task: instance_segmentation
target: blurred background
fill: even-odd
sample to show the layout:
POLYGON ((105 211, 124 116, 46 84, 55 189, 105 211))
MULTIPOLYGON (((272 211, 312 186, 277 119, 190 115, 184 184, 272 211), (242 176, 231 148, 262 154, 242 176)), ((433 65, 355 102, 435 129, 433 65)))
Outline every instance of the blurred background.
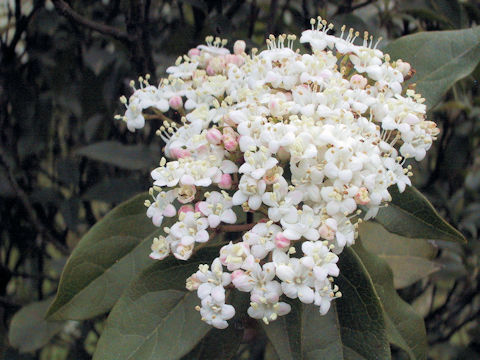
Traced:
MULTIPOLYGON (((149 188, 150 172, 160 157, 161 147, 150 126, 135 134, 129 133, 123 123, 112 118, 123 110, 118 98, 130 94, 129 81, 147 73, 151 73, 154 84, 178 56, 199 44, 210 34, 231 40, 244 39, 249 47, 264 47, 264 37, 271 33, 298 33, 309 27, 309 18, 319 15, 334 23, 337 29, 343 24, 384 38, 380 47, 401 36, 418 32, 468 28, 480 24, 480 3, 475 0, 423 0, 409 1, 377 0, 342 1, 300 0, 42 0, 0 0, 0 359, 90 359, 105 317, 83 322, 44 322, 43 316, 56 290, 61 272, 68 255, 85 232, 112 207, 133 195, 149 188)), ((473 74, 457 83, 429 114, 429 118, 438 123, 442 131, 427 159, 416 166, 414 182, 445 218, 469 239, 466 245, 439 243, 435 257, 426 267, 420 280, 400 290, 400 294, 425 317, 431 359, 480 359, 480 244, 479 240, 480 208, 480 66, 473 74)))

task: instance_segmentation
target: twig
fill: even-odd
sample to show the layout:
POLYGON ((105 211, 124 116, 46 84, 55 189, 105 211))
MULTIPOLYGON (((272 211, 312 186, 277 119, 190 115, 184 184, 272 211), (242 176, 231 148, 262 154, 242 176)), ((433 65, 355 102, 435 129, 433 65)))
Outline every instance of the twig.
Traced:
POLYGON ((68 254, 69 252, 68 248, 56 238, 52 236, 45 226, 40 221, 37 216, 37 214, 29 200, 27 195, 24 190, 20 187, 13 174, 11 169, 8 164, 4 150, 0 146, 0 163, 5 170, 9 181, 17 196, 30 216, 30 220, 33 224, 37 231, 42 235, 50 242, 60 251, 64 254, 68 254))
POLYGON ((257 224, 255 223, 250 223, 246 224, 239 224, 227 225, 223 225, 219 226, 219 231, 224 232, 240 232, 247 231, 254 227, 257 224))
POLYGON ((93 30, 112 37, 120 41, 130 43, 131 41, 129 35, 121 30, 114 27, 99 23, 91 20, 81 15, 76 12, 66 3, 62 0, 52 0, 53 3, 56 9, 60 14, 73 21, 77 23, 93 30))

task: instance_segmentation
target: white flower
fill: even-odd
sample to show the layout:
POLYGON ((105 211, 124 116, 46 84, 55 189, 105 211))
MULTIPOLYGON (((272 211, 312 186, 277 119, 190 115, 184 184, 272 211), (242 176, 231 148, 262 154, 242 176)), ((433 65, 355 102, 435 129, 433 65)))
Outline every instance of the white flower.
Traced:
POLYGON ((333 276, 338 276, 339 272, 338 266, 336 264, 338 260, 338 256, 329 251, 328 247, 321 241, 313 242, 307 241, 302 244, 302 250, 305 256, 300 259, 301 263, 308 268, 313 270, 313 273, 316 280, 322 280, 326 278, 330 275, 333 276))
POLYGON ((291 310, 291 306, 289 304, 282 302, 273 302, 275 303, 267 302, 258 302, 252 301, 249 308, 247 310, 249 316, 255 319, 262 319, 267 326, 271 321, 275 321, 278 317, 288 314, 291 310))
MULTIPOLYGON (((319 306, 319 311, 321 315, 325 315, 328 311, 331 305, 331 301, 335 298, 335 294, 332 290, 332 286, 331 282, 327 279, 322 279, 324 280, 316 281, 315 283, 314 304, 319 306)), ((335 286, 336 290, 339 288, 335 286)))
POLYGON ((283 217, 280 221, 284 229, 283 233, 288 239, 293 240, 298 240, 302 237, 313 241, 318 239, 320 235, 317 229, 321 221, 319 216, 315 214, 312 208, 307 205, 303 205, 302 210, 292 210, 291 215, 283 217), (294 220, 292 221, 286 221, 288 220, 294 220))
POLYGON ((225 192, 221 193, 215 191, 210 193, 206 193, 205 196, 207 200, 198 203, 198 208, 204 216, 207 216, 209 226, 212 228, 215 228, 222 222, 230 224, 234 224, 236 222, 237 218, 233 210, 231 209, 233 205, 230 197, 225 192))
POLYGON ((246 151, 244 155, 245 160, 244 164, 240 166, 238 172, 247 174, 253 178, 257 180, 262 178, 268 170, 274 167, 278 162, 278 160, 272 157, 269 153, 268 149, 262 146, 257 152, 246 151))
POLYGON ((314 291, 312 289, 314 282, 310 269, 305 266, 296 258, 291 258, 288 265, 281 264, 277 266, 276 271, 277 276, 282 280, 281 286, 284 294, 290 298, 299 298, 302 303, 312 303, 314 300, 314 291))
POLYGON ((272 222, 268 222, 266 223, 259 223, 254 226, 250 231, 246 232, 243 236, 243 241, 249 245, 250 251, 257 259, 262 259, 266 257, 275 247, 274 239, 277 234, 282 230, 278 225, 272 224, 272 222))
MULTIPOLYGON (((212 296, 208 296, 201 300, 201 308, 199 308, 200 313, 203 321, 219 329, 224 329, 229 326, 226 320, 231 319, 235 314, 235 310, 233 306, 224 303, 224 301, 216 301, 212 296)), ((224 293, 223 296, 224 299, 224 293)), ((221 295, 218 296, 221 297, 221 295)))
POLYGON ((264 194, 266 187, 266 182, 263 180, 258 180, 246 174, 241 177, 240 182, 238 186, 239 190, 235 192, 233 196, 232 201, 234 205, 240 205, 248 201, 248 206, 253 210, 257 210, 261 206, 262 200, 262 195, 264 194))
POLYGON ((161 187, 165 186, 169 187, 173 187, 177 185, 180 179, 185 173, 185 168, 180 165, 179 161, 171 161, 157 168, 151 172, 151 175, 154 180, 154 185, 161 187))
POLYGON ((250 253, 248 244, 244 242, 235 243, 235 245, 231 242, 227 245, 223 246, 220 250, 220 260, 223 265, 226 266, 229 271, 237 270, 241 268, 245 260, 250 253))
POLYGON ((182 212, 179 216, 180 221, 176 223, 171 227, 170 231, 171 235, 180 240, 182 245, 187 246, 194 244, 196 242, 202 243, 207 241, 209 238, 209 233, 204 229, 208 229, 208 223, 206 218, 202 218, 200 213, 188 212, 182 212))
POLYGON ((170 253, 170 244, 173 240, 170 236, 164 237, 165 236, 154 237, 151 247, 152 253, 151 251, 150 258, 151 258, 155 260, 161 260, 168 256, 170 253))
POLYGON ((149 205, 147 212, 147 216, 152 219, 153 224, 158 227, 161 226, 164 216, 171 217, 176 215, 176 210, 172 203, 175 199, 175 195, 173 191, 164 192, 162 191, 157 194, 154 198, 154 202, 149 205))
POLYGON ((229 285, 231 281, 231 277, 229 273, 223 272, 222 265, 219 258, 216 258, 212 263, 210 271, 208 265, 200 265, 198 271, 194 275, 197 282, 198 282, 197 293, 200 299, 203 299, 211 295, 215 298, 216 298, 214 290, 218 287, 224 288, 225 286, 229 285), (214 295, 212 295, 213 291, 214 295))

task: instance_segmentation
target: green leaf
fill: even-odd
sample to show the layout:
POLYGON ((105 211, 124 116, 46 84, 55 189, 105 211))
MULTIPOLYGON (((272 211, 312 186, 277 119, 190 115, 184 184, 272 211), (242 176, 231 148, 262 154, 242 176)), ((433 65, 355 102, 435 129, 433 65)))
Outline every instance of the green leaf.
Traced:
POLYGON ((430 203, 418 190, 413 187, 407 186, 404 192, 400 194, 396 187, 390 187, 389 191, 392 197, 392 201, 388 206, 381 209, 375 218, 376 221, 383 225, 384 228, 393 233, 410 238, 442 240, 464 243, 466 240, 463 235, 441 218, 430 203))
POLYGON ((76 155, 84 156, 90 159, 102 162, 119 167, 120 168, 131 170, 136 170, 147 169, 151 167, 159 157, 154 154, 152 150, 142 145, 124 145, 115 141, 102 141, 81 148, 75 151, 76 155))
MULTIPOLYGON (((108 311, 114 304, 132 279, 144 268, 154 262, 148 256, 150 246, 154 236, 161 234, 162 230, 154 226, 146 215, 144 201, 149 195, 140 194, 116 207, 88 231, 73 251, 65 266, 61 278, 57 295, 46 316, 53 320, 75 319, 79 320, 91 318, 108 311)), ((165 225, 169 224, 170 219, 165 219, 165 225)))
POLYGON ((54 336, 62 330, 65 325, 65 321, 46 321, 44 317, 47 309, 53 299, 52 297, 42 301, 32 303, 24 307, 14 315, 10 324, 9 335, 9 341, 11 346, 18 349, 21 352, 30 352, 38 350, 48 343, 54 336))
POLYGON ((99 340, 93 359, 98 360, 121 360, 178 359, 192 350, 210 331, 211 327, 201 320, 200 314, 194 309, 200 302, 195 292, 188 292, 185 288, 185 279, 198 270, 198 266, 205 263, 210 264, 217 255, 220 247, 208 247, 200 250, 187 261, 179 261, 172 257, 157 262, 147 268, 133 281, 131 285, 114 306, 107 320, 106 326, 99 340))
POLYGON ((292 301, 292 312, 263 327, 277 354, 281 360, 314 359, 336 360, 343 359, 390 359, 390 350, 381 306, 369 275, 358 257, 352 249, 348 248, 341 254, 339 263, 340 276, 335 280, 343 294, 342 298, 333 301, 331 309, 325 316, 321 316, 316 306, 301 304, 298 300, 292 301))
POLYGON ((384 311, 385 320, 389 341, 393 344, 407 352, 411 360, 417 360, 426 359, 427 351, 427 345, 425 325, 422 317, 415 313, 412 307, 401 299, 397 293, 393 285, 393 275, 386 262, 375 255, 368 252, 363 248, 359 240, 353 247, 355 252, 359 255, 372 280, 384 311))
POLYGON ((384 229, 381 225, 372 221, 368 221, 361 224, 358 231, 365 249, 385 260, 389 265, 393 272, 393 279, 395 288, 402 288, 410 285, 440 269, 442 266, 432 261, 435 257, 438 250, 425 240, 408 238, 393 234, 384 229))
POLYGON ((421 94, 426 100, 427 109, 431 110, 438 103, 449 88, 457 81, 471 74, 480 60, 480 25, 471 29, 447 31, 441 31, 423 32, 402 37, 392 42, 384 49, 384 53, 389 53, 393 59, 401 59, 409 62, 416 71, 413 82, 417 83, 416 91, 421 94))

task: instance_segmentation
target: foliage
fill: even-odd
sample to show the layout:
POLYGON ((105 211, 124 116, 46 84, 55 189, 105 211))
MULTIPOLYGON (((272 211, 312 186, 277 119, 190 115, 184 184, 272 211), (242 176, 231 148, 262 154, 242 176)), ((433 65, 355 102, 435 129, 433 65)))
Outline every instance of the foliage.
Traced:
MULTIPOLYGON (((315 358, 425 358, 430 343, 429 357, 437 359, 479 357, 480 334, 473 332, 478 323, 480 167, 478 150, 480 105, 479 27, 480 11, 474 1, 258 1, 70 1, 31 1, 18 2, 23 8, 0 14, 9 24, 0 23, 1 38, 0 67, 0 216, 2 220, 0 248, 0 343, 0 353, 11 359, 106 359, 110 343, 119 345, 110 358, 152 358, 160 345, 169 358, 201 359, 216 358, 315 358), (145 218, 142 194, 118 206, 105 216, 109 209, 148 188, 148 172, 161 150, 151 131, 133 135, 125 132, 124 126, 111 120, 130 79, 144 73, 161 74, 176 55, 201 42, 210 32, 231 39, 249 39, 248 46, 261 46, 265 33, 296 32, 307 27, 309 18, 319 14, 335 22, 384 36, 387 52, 410 62, 415 66, 417 88, 433 107, 430 116, 443 127, 441 136, 428 160, 414 169, 416 184, 449 223, 444 222, 416 189, 397 195, 394 205, 383 209, 375 223, 364 224, 360 231, 360 242, 342 255, 340 286, 344 295, 323 318, 309 306, 296 306, 288 318, 265 327, 239 318, 227 333, 205 327, 193 309, 195 302, 183 289, 183 280, 199 263, 180 264, 174 260, 154 264, 146 255, 155 230, 145 218), (185 335, 168 320, 180 313, 185 316, 185 335), (52 322, 42 321, 47 305, 59 286, 59 293, 48 313, 52 322), (223 337, 232 342, 212 352, 211 342, 219 343, 223 337), (462 236, 447 223, 460 229, 470 241, 462 244, 462 236), (136 144, 139 137, 150 146, 141 150, 136 144), (425 341, 423 321, 413 310, 424 316, 427 336, 425 341), (406 226, 405 219, 416 219, 415 226, 406 226), (57 321, 81 318, 81 323, 57 321), (25 316, 37 318, 37 322, 25 321, 25 316), (140 152, 153 155, 137 157, 140 152), (278 340, 289 335, 288 342, 278 340)), ((197 253, 200 262, 210 258, 208 247, 197 253)), ((245 307, 245 298, 231 300, 245 307)))

